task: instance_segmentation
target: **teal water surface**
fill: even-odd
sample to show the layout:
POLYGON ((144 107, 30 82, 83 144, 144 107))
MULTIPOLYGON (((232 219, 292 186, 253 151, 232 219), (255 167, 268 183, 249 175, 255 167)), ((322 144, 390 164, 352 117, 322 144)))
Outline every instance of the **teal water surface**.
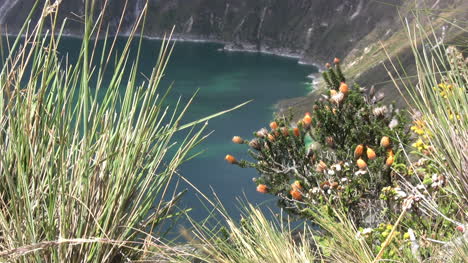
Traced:
MULTIPOLYGON (((167 72, 166 81, 175 81, 173 96, 181 95, 185 98, 189 97, 196 89, 201 89, 188 115, 188 119, 194 119, 229 108, 249 100, 254 100, 242 108, 213 120, 209 122, 209 130, 214 130, 213 134, 206 140, 202 147, 206 150, 201 156, 183 165, 179 171, 204 193, 210 193, 212 187, 230 214, 237 217, 238 213, 236 197, 246 198, 253 203, 258 203, 273 199, 270 196, 255 192, 256 185, 252 182, 252 178, 258 176, 254 169, 243 169, 225 162, 224 157, 228 153, 239 159, 249 158, 246 146, 233 144, 230 139, 236 135, 250 140, 253 136, 252 132, 263 127, 267 127, 273 116, 275 103, 282 99, 303 96, 309 92, 311 85, 306 75, 316 71, 315 67, 301 65, 294 59, 257 53, 223 52, 216 51, 223 46, 217 44, 203 43, 177 43, 167 72)), ((195 208, 191 213, 196 219, 200 219, 207 215, 192 192, 184 200, 186 206, 195 208)))
MULTIPOLYGON (((198 89, 199 91, 185 118, 186 122, 193 121, 214 113, 228 109, 249 100, 254 100, 240 109, 229 113, 210 121, 207 132, 215 131, 197 150, 205 150, 198 157, 182 165, 178 172, 189 180, 202 192, 210 194, 213 189, 231 215, 235 217, 239 216, 237 197, 246 198, 251 202, 256 203, 272 200, 271 196, 259 194, 255 190, 256 186, 251 180, 258 175, 254 169, 243 169, 225 162, 224 157, 229 153, 240 159, 249 158, 246 146, 233 144, 230 139, 236 135, 248 139, 252 138, 252 132, 267 126, 273 115, 275 103, 282 99, 303 96, 309 92, 311 85, 306 75, 317 71, 315 67, 298 64, 296 59, 256 53, 218 51, 222 48, 222 44, 208 43, 177 42, 161 85, 161 93, 173 82, 173 88, 168 100, 173 104, 181 97, 183 106, 198 89)), ((145 81, 145 76, 150 76, 160 50, 161 41, 145 39, 143 43, 140 58, 140 67, 139 82, 145 81)), ((188 184, 180 183, 178 189, 189 189, 180 206, 193 208, 189 215, 198 220, 202 219, 208 214, 194 190, 188 184)), ((71 62, 77 58, 81 40, 73 38, 62 38, 60 53, 68 55, 71 62)), ((124 37, 117 41, 116 50, 122 50, 126 41, 124 37)), ((132 49, 131 61, 135 58, 136 44, 132 49)))

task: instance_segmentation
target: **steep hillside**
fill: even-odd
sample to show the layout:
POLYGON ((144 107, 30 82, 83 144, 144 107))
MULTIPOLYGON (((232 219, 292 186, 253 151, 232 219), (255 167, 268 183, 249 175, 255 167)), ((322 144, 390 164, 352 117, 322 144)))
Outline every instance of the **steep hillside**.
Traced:
MULTIPOLYGON (((389 84, 382 62, 386 60, 381 44, 385 45, 389 53, 393 56, 399 55, 409 67, 411 58, 401 20, 403 16, 411 19, 410 11, 415 9, 444 10, 437 13, 439 26, 446 19, 452 21, 468 18, 468 0, 416 0, 412 1, 396 0, 209 0, 148 0, 148 14, 145 35, 151 37, 160 37, 175 25, 176 37, 184 39, 197 39, 224 42, 226 49, 253 50, 296 56, 303 62, 322 65, 328 60, 334 57, 344 58, 343 65, 347 75, 366 86, 375 85, 383 88, 394 97, 396 93, 389 84)), ((105 15, 105 22, 113 33, 117 31, 122 10, 126 10, 120 33, 125 35, 144 6, 147 0, 130 0, 126 6, 125 0, 112 0, 105 15)), ((4 0, 0 5, 0 22, 9 33, 16 33, 36 0, 4 0)), ((68 18, 66 33, 76 35, 81 34, 80 16, 84 13, 82 1, 63 0, 61 6, 60 19, 68 18)), ((440 33, 442 38, 452 38, 460 34, 460 30, 446 25, 440 33)), ((310 103, 310 99, 303 98, 282 103, 282 109, 289 106, 304 107, 310 103)), ((102 8, 104 0, 98 0, 98 6, 102 8)))

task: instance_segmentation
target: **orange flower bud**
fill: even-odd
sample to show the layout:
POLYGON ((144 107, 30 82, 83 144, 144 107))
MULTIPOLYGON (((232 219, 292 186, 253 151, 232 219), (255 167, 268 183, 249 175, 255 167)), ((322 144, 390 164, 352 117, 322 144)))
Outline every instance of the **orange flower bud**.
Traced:
POLYGON ((388 148, 390 145, 390 138, 387 136, 383 136, 381 140, 380 145, 385 148, 388 148))
POLYGON ((268 187, 264 184, 259 184, 256 189, 256 191, 257 191, 264 194, 268 192, 268 187))
POLYGON ((325 66, 327 69, 331 67, 331 64, 330 63, 326 63, 325 66))
POLYGON ((234 156, 227 154, 229 155, 226 155, 225 159, 228 163, 232 164, 236 164, 237 162, 236 158, 234 156))
POLYGON ((357 161, 357 166, 362 170, 366 169, 367 168, 367 164, 363 159, 359 158, 357 161))
POLYGON ((394 157, 393 156, 389 156, 386 160, 386 165, 390 167, 390 165, 391 167, 394 161, 394 157))
POLYGON ((299 128, 295 127, 293 130, 294 135, 297 137, 301 136, 300 135, 300 131, 299 128))
POLYGON ((367 148, 367 155, 368 159, 373 160, 377 159, 376 158, 376 154, 374 150, 368 147, 367 148))
POLYGON ((283 128, 282 126, 281 131, 284 137, 285 135, 285 137, 289 136, 289 132, 288 128, 284 127, 283 128))
POLYGON ((338 58, 334 58, 333 64, 334 63, 335 64, 339 64, 340 63, 340 59, 338 58))
POLYGON ((305 126, 309 126, 310 125, 312 121, 312 116, 311 118, 310 114, 305 114, 304 119, 303 117, 303 122, 305 126))
POLYGON ((292 184, 291 185, 292 189, 295 190, 302 190, 303 188, 300 182, 301 181, 296 181, 292 184))
POLYGON ((293 199, 298 200, 302 200, 302 195, 300 191, 294 189, 290 191, 290 193, 293 199))
POLYGON ((269 135, 267 136, 269 141, 271 142, 275 141, 275 136, 271 134, 267 134, 269 135))
POLYGON ((232 138, 232 142, 238 144, 243 144, 244 142, 244 141, 241 137, 237 136, 235 136, 232 138))
POLYGON ((347 94, 349 90, 348 86, 345 82, 341 82, 339 89, 339 91, 345 94, 347 94))
POLYGON ((278 124, 275 122, 271 122, 270 124, 270 128, 273 130, 277 129, 278 128, 278 124))
POLYGON ((394 155, 394 153, 392 149, 388 149, 387 151, 387 155, 388 157, 391 156, 393 157, 394 155))
POLYGON ((365 147, 361 144, 359 145, 355 148, 354 155, 354 157, 357 158, 361 156, 362 156, 364 148, 365 147))

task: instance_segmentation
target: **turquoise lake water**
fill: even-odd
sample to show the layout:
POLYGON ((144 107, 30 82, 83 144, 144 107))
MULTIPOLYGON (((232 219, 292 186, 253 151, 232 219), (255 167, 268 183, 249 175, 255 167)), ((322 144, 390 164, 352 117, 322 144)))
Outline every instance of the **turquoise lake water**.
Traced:
MULTIPOLYGON (((224 158, 227 153, 234 155, 239 159, 249 158, 246 145, 234 145, 230 139, 236 135, 248 139, 252 138, 252 132, 267 126, 273 115, 275 103, 282 99, 306 95, 310 91, 311 81, 305 77, 317 70, 315 67, 298 64, 296 59, 256 53, 220 51, 222 44, 208 43, 177 42, 163 81, 161 85, 161 93, 173 82, 174 86, 168 101, 175 103, 180 96, 183 103, 188 101, 198 88, 199 92, 185 117, 185 121, 192 121, 235 106, 249 100, 254 100, 242 108, 210 121, 207 131, 215 131, 197 150, 205 150, 203 154, 181 166, 179 173, 189 179, 201 192, 210 194, 213 189, 231 215, 235 217, 239 215, 237 197, 255 203, 261 203, 269 200, 273 205, 276 201, 270 196, 257 193, 252 178, 257 176, 255 169, 243 169, 225 162, 224 158)), ((161 40, 143 40, 140 69, 139 81, 145 81, 144 75, 149 76, 158 56, 161 40)), ((207 212, 190 186, 182 182, 177 189, 189 189, 180 206, 193 208, 190 215, 198 220, 203 219, 207 212)), ((62 42, 61 55, 69 54, 71 62, 78 54, 81 40, 73 38, 63 38, 62 42)), ((116 50, 122 50, 126 40, 122 37, 117 43, 116 50)))

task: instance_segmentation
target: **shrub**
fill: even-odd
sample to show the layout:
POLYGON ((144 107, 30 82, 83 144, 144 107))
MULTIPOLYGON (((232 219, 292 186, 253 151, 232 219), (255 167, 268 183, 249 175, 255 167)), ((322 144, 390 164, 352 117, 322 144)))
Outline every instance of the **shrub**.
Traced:
MULTIPOLYGON (((270 130, 264 128, 254 133, 255 138, 249 141, 235 138, 234 142, 249 144, 249 152, 255 161, 237 160, 232 156, 233 164, 257 169, 260 176, 254 179, 258 192, 277 196, 279 205, 295 215, 318 222, 326 214, 341 224, 351 219, 350 224, 357 227, 356 238, 364 240, 376 258, 399 259, 414 255, 415 236, 424 237, 430 233, 434 240, 451 240, 455 235, 456 220, 444 221, 443 217, 427 212, 427 200, 443 214, 460 215, 461 210, 451 189, 446 187, 447 179, 439 163, 430 158, 435 148, 426 143, 431 138, 430 131, 424 128, 426 122, 416 118, 410 128, 407 111, 397 110, 393 104, 382 105, 383 93, 376 93, 372 88, 368 91, 355 84, 349 88, 340 69, 339 60, 335 60, 333 67, 327 64, 328 70, 322 74, 329 90, 313 105, 311 113, 306 113, 302 119, 292 125, 292 117, 277 116, 270 124, 270 130)), ((437 245, 429 243, 420 246, 416 258, 429 258, 436 252, 437 245)), ((328 233, 327 242, 337 237, 331 225, 321 225, 328 233)), ((452 114, 452 121, 460 121, 456 114, 452 114)))
POLYGON ((382 105, 383 94, 372 91, 367 92, 356 84, 350 87, 346 83, 339 66, 339 61, 335 61, 335 65, 323 74, 328 86, 328 92, 314 104, 312 113, 307 113, 296 125, 290 126, 292 118, 277 116, 270 126, 270 130, 262 129, 253 134, 257 137, 247 143, 251 148, 250 152, 255 162, 243 161, 235 162, 243 167, 254 167, 261 175, 255 179, 259 191, 269 193, 278 196, 281 206, 298 215, 308 217, 308 208, 321 209, 329 205, 342 208, 353 214, 354 220, 362 224, 368 219, 361 206, 365 200, 376 200, 384 187, 394 184, 398 180, 390 167, 404 163, 405 159, 400 153, 399 140, 406 144, 409 140, 406 116, 392 105, 382 105))

